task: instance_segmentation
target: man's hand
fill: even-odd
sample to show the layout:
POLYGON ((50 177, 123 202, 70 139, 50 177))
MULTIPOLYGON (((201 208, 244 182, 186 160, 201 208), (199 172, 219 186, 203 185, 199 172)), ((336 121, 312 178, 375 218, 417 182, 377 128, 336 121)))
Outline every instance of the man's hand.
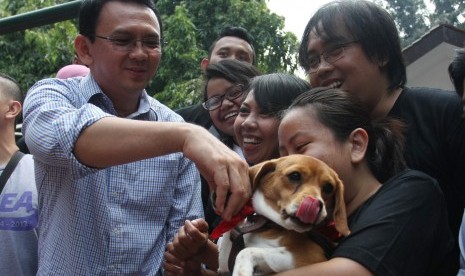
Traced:
POLYGON ((208 181, 211 191, 216 191, 217 199, 215 203, 216 211, 226 220, 230 220, 232 216, 238 212, 251 196, 251 189, 248 176, 248 164, 240 158, 238 154, 230 149, 205 129, 197 125, 181 122, 150 122, 111 117, 107 117, 99 120, 82 131, 75 145, 74 153, 80 162, 90 167, 104 168, 177 152, 181 152, 195 163, 203 177, 208 181))
POLYGON ((248 171, 248 164, 240 158, 238 154, 233 151, 203 128, 199 127, 193 129, 186 137, 183 148, 184 154, 193 161, 194 161, 203 177, 209 182, 210 190, 216 192, 215 210, 226 220, 230 220, 232 216, 238 212, 251 196, 251 186, 249 182, 248 171))

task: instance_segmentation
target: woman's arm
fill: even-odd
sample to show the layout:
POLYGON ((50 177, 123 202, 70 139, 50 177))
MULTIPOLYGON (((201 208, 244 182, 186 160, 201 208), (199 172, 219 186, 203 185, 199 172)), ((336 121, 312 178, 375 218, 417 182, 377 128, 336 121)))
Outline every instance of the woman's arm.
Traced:
POLYGON ((276 274, 276 276, 296 276, 303 275, 301 276, 316 275, 325 275, 338 276, 336 275, 349 276, 353 275, 356 276, 362 276, 375 275, 360 264, 350 259, 337 257, 324 262, 302 267, 297 269, 291 270, 281 273, 276 274))

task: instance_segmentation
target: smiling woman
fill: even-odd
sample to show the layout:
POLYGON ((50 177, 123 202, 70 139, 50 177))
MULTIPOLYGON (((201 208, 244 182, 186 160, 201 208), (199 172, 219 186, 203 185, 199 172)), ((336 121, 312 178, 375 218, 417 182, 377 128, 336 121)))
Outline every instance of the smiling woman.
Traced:
POLYGON ((278 130, 281 155, 304 154, 320 159, 334 169, 342 181, 344 188, 344 197, 351 234, 340 240, 334 252, 329 260, 315 265, 310 265, 281 275, 452 275, 447 273, 452 260, 453 239, 447 224, 447 213, 445 200, 436 180, 421 172, 407 169, 403 155, 403 122, 389 117, 377 120, 370 120, 369 115, 357 97, 338 89, 315 88, 298 97, 284 115, 278 130))
POLYGON ((235 149, 238 153, 242 154, 234 135, 234 122, 238 113, 244 91, 244 88, 248 86, 249 80, 254 77, 260 75, 259 71, 252 65, 248 63, 239 61, 232 59, 227 60, 222 60, 214 64, 210 64, 206 67, 205 74, 206 79, 204 91, 204 100, 203 107, 208 110, 214 126, 209 130, 212 132, 217 132, 220 139, 230 147, 235 149))
POLYGON ((294 98, 306 91, 310 89, 310 85, 302 79, 291 74, 274 73, 253 78, 250 85, 246 91, 246 96, 240 108, 239 113, 235 121, 234 128, 238 143, 242 149, 246 161, 250 164, 255 164, 270 159, 279 157, 277 135, 280 113, 290 105, 294 98))
MULTIPOLYGON (((242 151, 238 144, 234 134, 234 122, 238 113, 245 87, 247 86, 251 78, 261 74, 252 64, 234 59, 225 59, 212 63, 210 62, 205 69, 205 84, 203 96, 204 100, 202 105, 208 112, 213 124, 209 129, 209 132, 216 136, 222 142, 237 153, 243 158, 242 151)), ((219 223, 220 219, 213 208, 208 182, 202 177, 202 201, 204 205, 205 218, 209 225, 211 230, 219 223)))

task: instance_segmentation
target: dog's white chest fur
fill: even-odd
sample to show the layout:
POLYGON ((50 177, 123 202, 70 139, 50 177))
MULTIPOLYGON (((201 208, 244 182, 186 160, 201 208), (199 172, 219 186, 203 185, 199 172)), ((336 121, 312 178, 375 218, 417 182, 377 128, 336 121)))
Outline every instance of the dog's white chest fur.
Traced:
MULTIPOLYGON (((243 235, 245 248, 238 253, 235 263, 233 273, 232 275, 259 275, 288 270, 294 267, 294 262, 292 254, 284 247, 279 244, 279 239, 265 239, 256 233, 248 233, 243 235)), ((229 256, 231 251, 232 245, 230 238, 230 232, 228 232, 218 241, 219 249, 219 273, 229 272, 228 264, 229 256)))

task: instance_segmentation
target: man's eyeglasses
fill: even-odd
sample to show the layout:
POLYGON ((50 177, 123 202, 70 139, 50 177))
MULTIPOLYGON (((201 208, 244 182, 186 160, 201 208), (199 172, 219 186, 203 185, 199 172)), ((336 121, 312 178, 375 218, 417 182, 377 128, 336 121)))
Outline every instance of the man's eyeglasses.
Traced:
POLYGON ((244 89, 243 85, 241 84, 234 84, 233 86, 229 87, 223 95, 219 96, 214 96, 202 103, 202 105, 206 110, 211 111, 221 107, 224 97, 229 100, 231 101, 236 99, 240 96, 243 95, 244 89))
POLYGON ((308 73, 311 74, 315 73, 319 70, 321 63, 321 59, 322 57, 326 63, 332 64, 344 57, 345 48, 349 45, 355 43, 359 42, 357 41, 350 41, 348 42, 347 42, 335 45, 324 51, 319 55, 313 55, 308 58, 309 69, 308 73))
POLYGON ((140 41, 143 48, 148 51, 153 52, 161 52, 161 47, 164 42, 157 37, 150 38, 136 39, 132 37, 107 37, 96 35, 93 36, 96 38, 103 39, 109 41, 112 45, 114 50, 125 52, 129 52, 133 51, 136 46, 138 41, 140 41))

